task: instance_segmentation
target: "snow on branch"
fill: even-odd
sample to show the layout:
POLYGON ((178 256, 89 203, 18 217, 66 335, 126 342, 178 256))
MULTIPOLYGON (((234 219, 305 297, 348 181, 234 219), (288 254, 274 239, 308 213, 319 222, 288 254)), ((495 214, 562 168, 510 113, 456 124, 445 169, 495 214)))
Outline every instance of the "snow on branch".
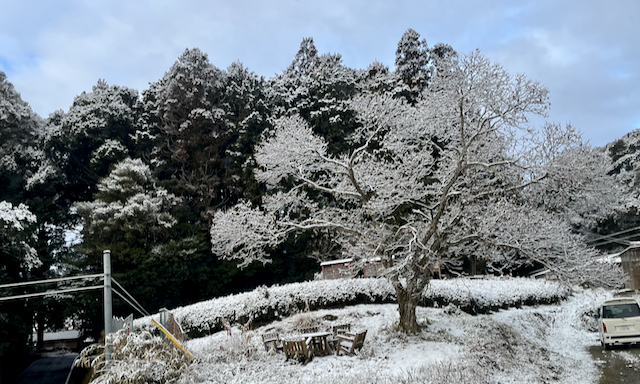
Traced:
MULTIPOLYGON (((514 267, 535 262, 557 270, 560 275, 587 281, 592 270, 578 275, 572 272, 582 262, 590 265, 592 252, 582 245, 581 239, 569 233, 565 206, 581 215, 592 209, 577 201, 596 201, 606 189, 603 170, 596 166, 597 158, 572 127, 548 125, 539 133, 531 130, 527 123, 530 115, 545 115, 549 104, 548 89, 522 75, 511 76, 502 68, 475 52, 457 57, 448 71, 437 76, 416 103, 410 104, 386 94, 364 93, 351 99, 348 106, 357 114, 358 125, 345 141, 351 148, 338 155, 327 153, 327 144, 299 115, 276 120, 275 128, 256 150, 256 179, 266 184, 269 192, 260 211, 243 203, 219 216, 212 229, 215 250, 224 257, 243 260, 242 266, 254 260, 266 261, 268 251, 289 232, 329 227, 339 233, 333 240, 340 245, 342 254, 333 256, 355 258, 381 257, 388 267, 387 275, 395 285, 413 295, 428 284, 430 267, 440 262, 458 263, 475 252, 473 246, 486 253, 477 256, 493 260, 497 268, 514 267)), ((613 285, 616 274, 614 270, 606 279, 613 285)))
POLYGON ((13 206, 10 202, 4 201, 0 201, 0 251, 18 260, 21 267, 30 270, 38 267, 42 265, 42 261, 38 257, 36 249, 32 246, 37 240, 37 235, 35 227, 37 220, 36 215, 31 212, 27 206, 21 203, 17 206, 13 206))
POLYGON ((280 229, 278 224, 261 210, 251 207, 250 202, 242 202, 226 211, 218 211, 214 216, 211 231, 212 252, 225 259, 242 261, 237 265, 243 269, 254 261, 265 263, 272 261, 268 257, 268 250, 278 245, 284 238, 286 232, 280 229))

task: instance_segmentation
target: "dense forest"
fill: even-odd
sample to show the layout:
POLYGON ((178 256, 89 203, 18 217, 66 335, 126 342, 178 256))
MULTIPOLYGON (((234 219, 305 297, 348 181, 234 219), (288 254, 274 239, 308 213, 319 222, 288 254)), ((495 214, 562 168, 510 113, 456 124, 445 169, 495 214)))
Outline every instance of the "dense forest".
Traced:
MULTIPOLYGON (((304 38, 288 69, 271 78, 259 77, 237 61, 224 70, 213 65, 205 53, 196 48, 186 50, 160 79, 141 92, 100 79, 92 89, 77 96, 67 111, 57 110, 44 119, 32 111, 4 73, 0 72, 0 284, 102 273, 102 250, 111 249, 113 277, 149 311, 179 306, 260 286, 313 279, 319 269, 319 261, 341 257, 341 247, 331 229, 288 232, 282 241, 268 248, 268 263, 252 262, 237 268, 238 261, 225 259, 212 248, 210 231, 217 215, 243 202, 259 208, 269 190, 264 179, 257 179, 256 147, 274 137, 277 125, 285 118, 298 117, 326 142, 326 154, 333 156, 349 154, 348 138, 363 130, 353 100, 366 95, 381 95, 411 107, 439 90, 436 79, 448 76, 459 53, 445 43, 429 46, 414 30, 407 30, 398 43, 394 70, 376 61, 363 70, 345 67, 339 54, 319 54, 311 38, 304 38)), ((604 236, 626 231, 623 241, 639 240, 631 230, 639 227, 640 157, 640 130, 634 131, 600 149, 581 144, 580 149, 588 154, 597 184, 590 178, 571 187, 580 191, 570 197, 540 194, 540 205, 553 212, 588 243, 610 252, 625 245, 604 236)), ((72 326, 97 339, 102 328, 102 297, 98 290, 80 293, 0 303, 0 357, 25 350, 31 330, 54 330, 72 326)), ((447 266, 454 275, 478 269, 491 273, 523 273, 537 267, 529 263, 490 262, 475 254, 468 254, 447 266)), ((134 311, 116 296, 113 315, 125 316, 134 311)), ((0 295, 27 293, 54 287, 4 289, 0 295)), ((313 199, 329 199, 320 191, 313 199)), ((291 178, 278 181, 293 186, 291 178)))

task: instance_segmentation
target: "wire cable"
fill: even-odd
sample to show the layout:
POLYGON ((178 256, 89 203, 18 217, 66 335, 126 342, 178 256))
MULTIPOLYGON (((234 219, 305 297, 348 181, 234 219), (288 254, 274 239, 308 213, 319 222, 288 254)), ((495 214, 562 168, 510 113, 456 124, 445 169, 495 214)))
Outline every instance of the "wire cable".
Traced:
POLYGON ((125 294, 143 310, 146 314, 143 314, 143 316, 150 316, 150 315, 143 307, 123 286, 112 277, 112 281, 121 289, 125 292, 125 294))
POLYGON ((100 288, 100 289, 105 287, 101 284, 100 286, 96 286, 76 288, 63 290, 34 293, 21 295, 2 297, 0 297, 0 301, 6 301, 16 299, 28 298, 42 296, 67 293, 96 289, 100 288))
POLYGON ((126 297, 116 290, 112 288, 112 292, 116 293, 120 298, 122 298, 125 302, 131 306, 136 310, 143 316, 150 316, 146 310, 143 310, 145 309, 141 307, 139 308, 126 298, 126 297))
POLYGON ((640 226, 636 227, 617 232, 605 235, 600 235, 595 237, 594 239, 588 240, 585 242, 588 243, 597 242, 601 240, 614 238, 614 236, 626 233, 638 230, 640 230, 640 226))
POLYGON ((17 283, 6 284, 0 285, 0 289, 4 288, 8 288, 21 286, 43 284, 56 282, 63 281, 83 279, 87 279, 102 278, 105 274, 95 274, 93 275, 77 276, 58 278, 43 280, 30 281, 17 283))
POLYGON ((622 244, 627 246, 630 245, 631 241, 627 239, 629 239, 640 236, 640 234, 631 234, 633 235, 629 235, 618 238, 612 238, 608 240, 606 239, 601 239, 602 242, 597 242, 590 245, 594 247, 605 245, 612 243, 616 243, 622 244))

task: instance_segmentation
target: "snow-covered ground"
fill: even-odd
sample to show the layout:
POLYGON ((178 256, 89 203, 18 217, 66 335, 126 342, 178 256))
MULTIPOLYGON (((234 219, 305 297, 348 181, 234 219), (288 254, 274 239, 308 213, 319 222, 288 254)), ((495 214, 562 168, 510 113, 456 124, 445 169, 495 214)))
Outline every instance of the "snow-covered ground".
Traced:
POLYGON ((321 310, 298 315, 268 325, 243 336, 239 328, 233 329, 230 337, 225 331, 205 338, 188 341, 185 346, 199 358, 181 377, 181 383, 251 383, 314 382, 339 380, 344 383, 451 383, 542 383, 551 382, 585 384, 598 382, 598 370, 586 348, 597 343, 595 334, 588 331, 589 319, 582 316, 607 296, 606 292, 583 291, 576 294, 561 306, 553 305, 504 310, 493 314, 473 316, 459 311, 454 307, 440 308, 418 308, 418 316, 425 326, 419 336, 406 337, 394 331, 394 324, 398 318, 396 306, 392 304, 374 305, 359 305, 337 310, 321 310), (295 333, 296 325, 303 322, 327 326, 344 322, 352 323, 356 328, 368 330, 365 346, 357 357, 339 356, 317 357, 305 366, 295 362, 285 362, 284 356, 271 351, 265 352, 260 342, 259 333, 275 330, 285 335, 295 333), (232 359, 226 358, 228 347, 244 337, 254 350, 248 355, 240 355, 232 359), (322 319, 330 316, 338 317, 332 321, 322 319))
MULTIPOLYGON (((269 322, 287 317, 298 312, 351 304, 395 302, 395 291, 387 279, 340 279, 336 280, 319 280, 268 287, 260 287, 252 291, 227 296, 173 309, 172 313, 191 337, 207 335, 223 329, 222 318, 232 323, 243 323, 251 320, 255 322, 269 322)), ((558 302, 569 295, 570 289, 556 282, 523 278, 488 278, 486 279, 464 279, 432 280, 423 294, 425 302, 445 304, 453 303, 470 311, 486 311, 529 304, 558 302)), ((154 330, 148 317, 134 320, 134 327, 154 330)), ((154 318, 159 321, 159 315, 155 314, 154 318)))
MULTIPOLYGON (((574 294, 559 305, 545 305, 507 309, 488 314, 475 316, 462 312, 454 305, 438 308, 419 307, 417 313, 423 330, 417 336, 407 336, 395 331, 398 316, 396 304, 364 304, 335 309, 323 309, 299 313, 254 329, 243 331, 240 326, 185 342, 185 346, 195 357, 193 362, 180 368, 179 376, 173 373, 179 383, 280 383, 287 382, 396 383, 544 383, 551 382, 585 384, 598 382, 599 371, 587 348, 598 343, 592 311, 612 293, 602 290, 582 290, 576 288, 574 294), (321 328, 349 322, 354 328, 368 330, 364 346, 357 356, 336 356, 316 357, 306 365, 286 360, 281 353, 265 351, 260 338, 261 333, 276 331, 283 337, 295 335, 300 327, 316 325, 321 328)), ((143 372, 144 364, 124 360, 115 366, 112 373, 122 379, 132 372, 143 372)), ((160 379, 169 366, 155 362, 154 377, 160 379)))

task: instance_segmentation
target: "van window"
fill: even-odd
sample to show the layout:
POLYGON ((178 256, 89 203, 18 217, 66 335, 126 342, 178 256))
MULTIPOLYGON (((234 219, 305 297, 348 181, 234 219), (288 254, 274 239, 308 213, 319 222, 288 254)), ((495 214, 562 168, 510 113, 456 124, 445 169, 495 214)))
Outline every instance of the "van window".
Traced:
POLYGON ((609 305, 603 307, 603 318, 620 318, 633 317, 640 316, 640 309, 636 303, 631 303, 627 304, 623 304, 609 305))

